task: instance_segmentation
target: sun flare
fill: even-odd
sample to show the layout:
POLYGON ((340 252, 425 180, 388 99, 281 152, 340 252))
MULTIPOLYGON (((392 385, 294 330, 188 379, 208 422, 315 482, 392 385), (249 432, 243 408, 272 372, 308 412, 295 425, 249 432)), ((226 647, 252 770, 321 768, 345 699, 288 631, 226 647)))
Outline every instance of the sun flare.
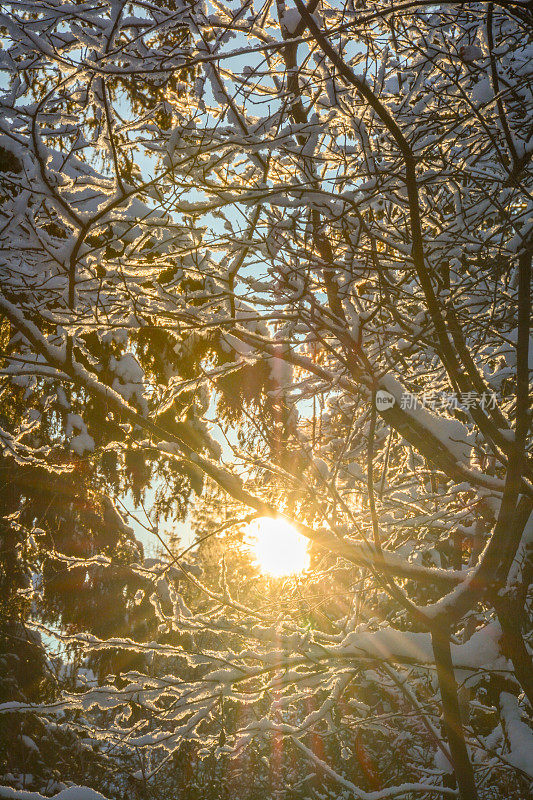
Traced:
POLYGON ((279 577, 298 574, 309 568, 310 560, 308 549, 308 540, 285 520, 266 517, 262 517, 249 524, 246 533, 246 541, 253 551, 255 558, 255 562, 263 572, 273 577, 279 577))

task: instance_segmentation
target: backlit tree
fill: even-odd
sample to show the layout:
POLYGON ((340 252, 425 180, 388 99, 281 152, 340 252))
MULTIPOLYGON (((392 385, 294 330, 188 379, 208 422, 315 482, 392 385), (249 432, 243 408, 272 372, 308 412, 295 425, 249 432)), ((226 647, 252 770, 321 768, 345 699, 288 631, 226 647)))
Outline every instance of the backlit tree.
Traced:
MULTIPOLYGON (((168 490, 157 514, 198 492, 193 519, 199 567, 209 546, 229 549, 218 576, 200 576, 176 554, 128 568, 152 584, 160 637, 150 643, 69 635, 89 653, 112 648, 151 655, 156 666, 122 675, 119 681, 64 695, 61 712, 93 714, 94 735, 144 756, 141 772, 130 777, 146 794, 178 759, 190 758, 198 775, 218 758, 245 797, 247 771, 255 770, 261 796, 366 798, 456 796, 462 799, 525 796, 532 778, 533 673, 531 659, 532 488, 528 365, 531 267, 532 11, 529 3, 288 2, 184 4, 167 0, 20 3, 3 5, 1 67, 9 77, 2 95, 2 239, 3 390, 38 398, 39 407, 7 420, 1 435, 7 458, 50 467, 49 408, 56 444, 91 462, 106 452, 150 470, 168 490), (311 568, 297 578, 255 582, 239 548, 250 515, 287 520, 311 542, 311 568), (269 751, 271 775, 260 773, 269 751)), ((20 704, 3 710, 38 713, 49 725, 54 707, 20 704)))

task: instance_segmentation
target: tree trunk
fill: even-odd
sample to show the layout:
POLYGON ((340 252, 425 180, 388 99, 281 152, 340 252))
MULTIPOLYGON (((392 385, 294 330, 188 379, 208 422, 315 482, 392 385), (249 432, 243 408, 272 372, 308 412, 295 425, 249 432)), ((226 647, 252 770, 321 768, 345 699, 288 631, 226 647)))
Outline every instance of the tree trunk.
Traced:
POLYGON ((473 770, 468 753, 461 719, 456 682, 451 655, 449 630, 440 626, 432 631, 432 644, 440 690, 443 712, 443 722, 461 800, 477 800, 477 794, 473 770))
POLYGON ((513 597, 504 596, 495 599, 495 607, 503 633, 502 648, 504 655, 512 661, 516 677, 528 699, 530 705, 533 710, 533 661, 526 647, 522 633, 523 608, 521 603, 513 597))

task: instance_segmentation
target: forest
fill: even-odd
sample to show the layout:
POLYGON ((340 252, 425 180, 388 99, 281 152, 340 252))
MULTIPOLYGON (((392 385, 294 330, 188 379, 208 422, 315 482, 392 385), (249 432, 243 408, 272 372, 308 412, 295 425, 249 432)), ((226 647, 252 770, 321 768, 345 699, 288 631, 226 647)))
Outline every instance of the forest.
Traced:
POLYGON ((533 474, 530 387, 531 264, 533 248, 533 1, 454 2, 426 0, 8 0, 0 3, 0 800, 527 800, 533 793, 533 474))

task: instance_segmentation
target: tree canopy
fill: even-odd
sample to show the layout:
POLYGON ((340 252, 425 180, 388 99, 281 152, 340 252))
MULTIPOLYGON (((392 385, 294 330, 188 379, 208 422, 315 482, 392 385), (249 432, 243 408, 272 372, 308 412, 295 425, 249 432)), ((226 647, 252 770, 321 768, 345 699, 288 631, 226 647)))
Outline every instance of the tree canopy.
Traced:
MULTIPOLYGON (((184 3, 180 0, 15 0, 1 4, 0 226, 0 441, 3 451, 1 590, 7 612, 0 619, 3 730, 0 798, 78 800, 131 797, 344 798, 525 798, 533 780, 533 671, 531 657, 533 490, 529 366, 533 120, 533 10, 530 1, 427 3, 422 0, 233 0, 184 3), (268 517, 307 539, 309 563, 295 574, 269 578, 254 561, 246 537, 268 517), (161 545, 160 554, 147 558, 124 514, 127 495, 161 545), (159 525, 187 519, 192 542, 169 541, 159 525)), ((287 558, 290 534, 285 527, 277 559, 287 558)))

